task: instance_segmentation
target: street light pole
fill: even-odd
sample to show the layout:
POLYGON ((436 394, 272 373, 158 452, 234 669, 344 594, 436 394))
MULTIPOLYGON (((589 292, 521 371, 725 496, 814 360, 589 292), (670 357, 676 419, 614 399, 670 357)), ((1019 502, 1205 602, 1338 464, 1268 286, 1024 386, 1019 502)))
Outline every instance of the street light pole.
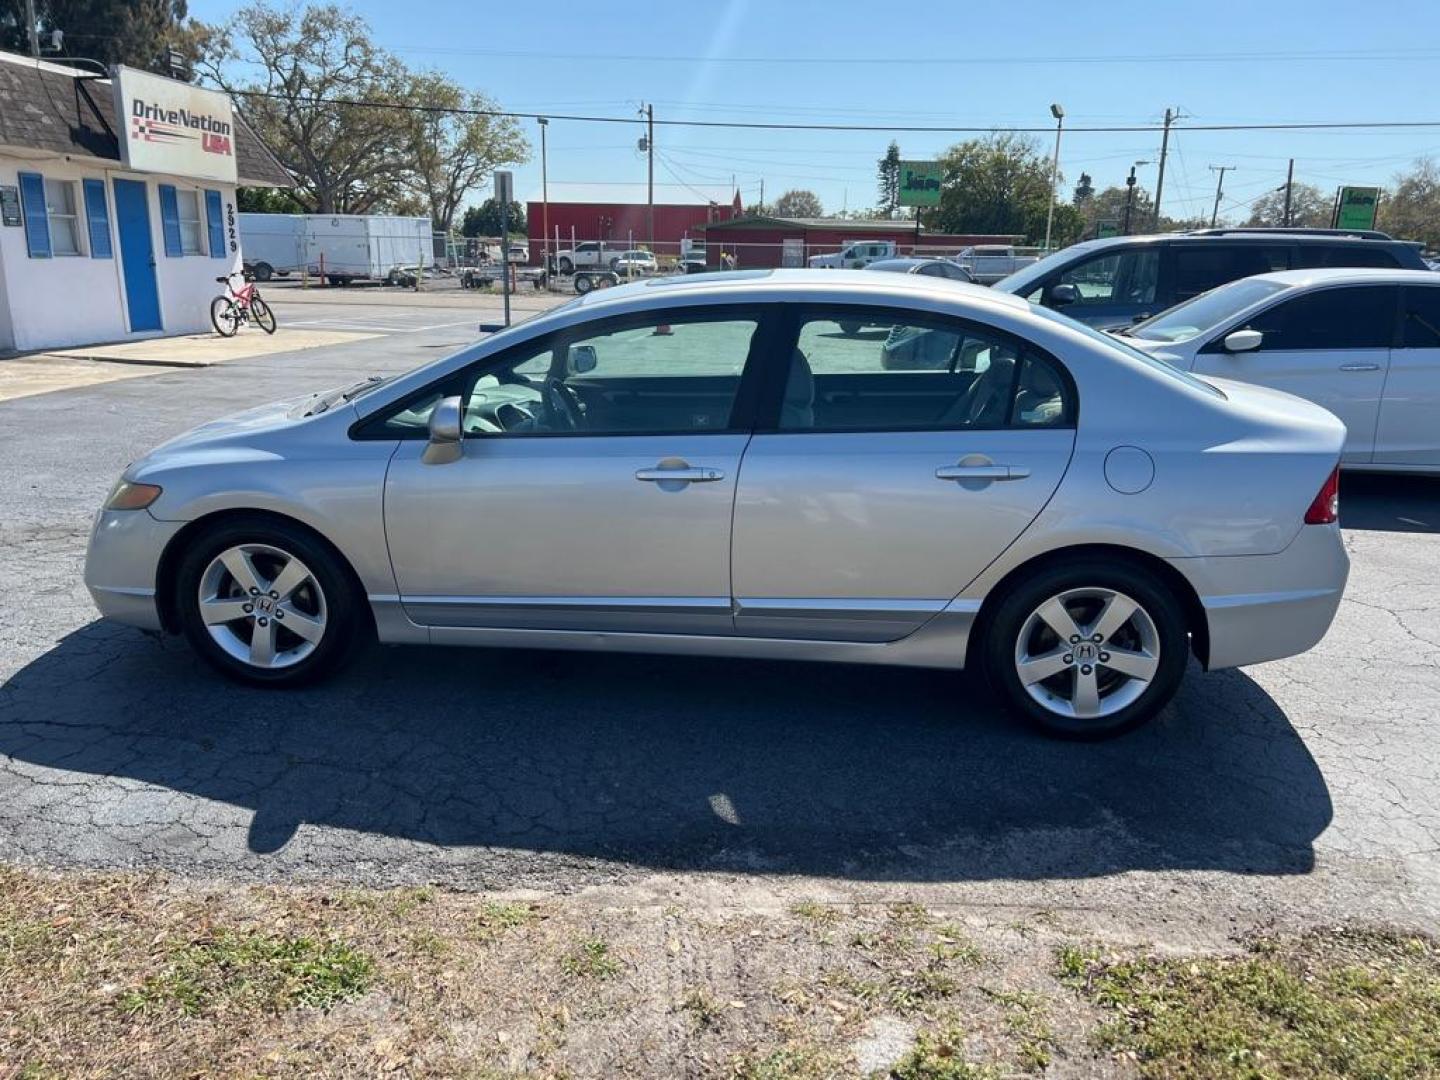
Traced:
POLYGON ((546 134, 549 121, 544 116, 536 118, 540 128, 542 148, 542 267, 548 283, 551 263, 550 242, 550 234, 548 222, 548 180, 546 134))
POLYGON ((1056 187, 1058 180, 1058 168, 1064 113, 1063 107, 1057 103, 1052 103, 1050 107, 1051 114, 1057 120, 1055 147, 1052 164, 1051 187, 1045 238, 1045 251, 1050 252, 1054 211, 1056 197, 1056 187))
POLYGON ((1132 214, 1135 188, 1137 182, 1136 175, 1137 167, 1150 164, 1149 160, 1140 160, 1133 163, 1125 182, 1127 187, 1124 220, 1122 235, 1130 235, 1131 231, 1132 214))

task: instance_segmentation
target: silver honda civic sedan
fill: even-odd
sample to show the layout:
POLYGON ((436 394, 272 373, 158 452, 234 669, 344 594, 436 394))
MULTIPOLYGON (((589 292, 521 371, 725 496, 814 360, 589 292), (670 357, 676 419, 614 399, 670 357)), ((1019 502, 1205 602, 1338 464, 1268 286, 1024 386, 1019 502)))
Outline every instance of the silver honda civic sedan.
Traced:
POLYGON ((696 654, 981 669, 1006 707, 1055 734, 1097 738, 1139 725, 1171 699, 1193 653, 1207 670, 1268 660, 1310 649, 1330 626, 1349 570, 1337 525, 1337 466, 1346 430, 1328 411, 1277 390, 1193 376, 1060 315, 984 288, 915 275, 790 271, 749 271, 657 280, 591 294, 412 372, 250 410, 183 434, 129 467, 95 520, 85 581, 107 618, 184 636, 219 671, 252 684, 287 687, 330 673, 363 641, 696 654))

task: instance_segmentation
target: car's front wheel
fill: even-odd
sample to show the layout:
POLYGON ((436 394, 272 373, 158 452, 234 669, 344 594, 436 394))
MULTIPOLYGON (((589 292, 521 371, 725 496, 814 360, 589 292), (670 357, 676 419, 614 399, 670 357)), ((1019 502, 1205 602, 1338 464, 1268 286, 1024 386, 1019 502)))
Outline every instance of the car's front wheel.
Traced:
POLYGON ((1004 705, 1049 733, 1069 738, 1092 739, 1116 735, 1142 725, 1171 700, 1186 669, 1189 649, 1184 611, 1167 583, 1142 566, 1091 558, 1046 568, 1017 582, 1003 597, 984 631, 984 665, 987 677, 1004 705))
POLYGON ((282 521, 237 519, 210 530, 189 545, 178 567, 176 594, 181 625, 189 642, 204 659, 231 678, 258 685, 289 686, 310 682, 332 671, 349 656, 367 622, 349 575, 331 550, 304 530, 282 521))

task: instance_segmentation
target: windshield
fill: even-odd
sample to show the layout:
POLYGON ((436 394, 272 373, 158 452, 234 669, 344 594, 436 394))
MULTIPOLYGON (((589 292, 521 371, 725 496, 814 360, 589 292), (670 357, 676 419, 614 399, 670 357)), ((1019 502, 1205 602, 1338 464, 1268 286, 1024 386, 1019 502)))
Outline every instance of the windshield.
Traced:
POLYGON ((1169 342, 1185 341, 1225 323, 1244 310, 1286 288, 1282 282, 1252 278, 1230 283, 1205 292, 1127 330, 1127 335, 1147 340, 1169 342))
POLYGON ((1160 371, 1190 386, 1223 398, 1223 392, 1211 384, 1194 376, 1159 357, 1148 353, 1128 344, 1122 339, 1094 328, 1057 312, 1032 304, 1032 310, 1035 314, 1079 332, 1114 349, 1120 350, 1128 356, 1141 362, 1151 369, 1160 371))

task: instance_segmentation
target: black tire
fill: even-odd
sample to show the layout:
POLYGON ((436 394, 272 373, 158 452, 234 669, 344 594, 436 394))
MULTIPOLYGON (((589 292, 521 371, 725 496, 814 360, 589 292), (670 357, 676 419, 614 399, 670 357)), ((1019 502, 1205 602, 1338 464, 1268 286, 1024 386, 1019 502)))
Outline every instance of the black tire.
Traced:
POLYGON ((558 262, 559 272, 563 275, 573 274, 575 268, 572 259, 561 257, 558 262))
POLYGON ((370 618, 351 574, 330 548, 305 529, 285 521, 258 517, 229 519, 190 541, 176 571, 175 593, 180 625, 189 643, 202 658, 227 677, 246 684, 271 687, 298 686, 318 680, 341 666, 371 631, 370 618), (200 587, 207 568, 222 552, 239 545, 265 545, 301 559, 319 586, 325 613, 323 635, 308 654, 287 667, 259 668, 230 655, 211 635, 200 613, 200 587))
POLYGON ((240 310, 233 300, 225 296, 220 296, 212 300, 210 311, 212 324, 217 333, 223 337, 233 337, 237 332, 241 322, 240 310))
POLYGON ((574 285, 574 289, 577 294, 584 295, 594 288, 595 284, 590 275, 583 274, 575 276, 574 285))
POLYGON ((277 322, 273 311, 261 297, 255 296, 250 303, 252 321, 268 334, 273 334, 277 328, 277 322))
MULTIPOLYGON (((1186 670, 1190 651, 1184 607, 1164 580, 1139 564, 1093 557, 1044 567, 1014 583, 998 601, 998 605, 981 629, 980 655, 986 679, 1004 707, 1052 736, 1080 740, 1095 740, 1112 737, 1137 728, 1155 716, 1173 697, 1186 670), (1108 715, 1080 719, 1051 709, 1029 694, 1017 669, 1017 648, 1031 614, 1051 598, 1077 589, 1121 592, 1139 605, 1151 620, 1158 640, 1158 665, 1148 684, 1132 701, 1108 715)), ((1097 679, 1120 679, 1096 663, 1097 679)), ((1055 677, 1060 680, 1080 678, 1073 664, 1071 669, 1055 677)), ((1116 635, 1134 633, 1133 624, 1122 628, 1116 635)))
POLYGON ((256 281, 261 282, 269 282, 274 274, 274 270, 272 266, 264 261, 254 264, 252 272, 256 281))

